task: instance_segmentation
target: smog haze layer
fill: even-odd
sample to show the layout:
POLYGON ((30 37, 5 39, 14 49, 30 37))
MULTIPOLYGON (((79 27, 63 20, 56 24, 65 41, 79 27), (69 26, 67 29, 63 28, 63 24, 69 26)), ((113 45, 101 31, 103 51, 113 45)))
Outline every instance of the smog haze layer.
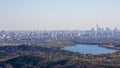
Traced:
POLYGON ((120 8, 120 0, 84 0, 85 1, 81 0, 33 0, 1 0, 0 3, 0 30, 87 30, 91 28, 96 26, 97 23, 99 23, 99 26, 104 27, 104 28, 107 27, 111 28, 118 27, 120 26, 120 8))

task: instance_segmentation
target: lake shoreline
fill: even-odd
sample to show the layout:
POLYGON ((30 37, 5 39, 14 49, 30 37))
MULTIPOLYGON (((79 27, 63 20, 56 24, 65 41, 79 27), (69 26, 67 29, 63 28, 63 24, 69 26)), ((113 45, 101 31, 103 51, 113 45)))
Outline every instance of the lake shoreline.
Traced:
POLYGON ((93 45, 87 44, 77 44, 73 46, 66 46, 62 49, 74 52, 78 52, 82 54, 83 53, 84 54, 88 54, 86 53, 91 54, 104 54, 113 53, 117 52, 117 50, 112 48, 109 48, 104 46, 93 44, 95 45, 91 44, 93 45), (88 45, 89 45, 89 46, 88 47, 88 45))
POLYGON ((102 44, 98 43, 75 43, 75 46, 77 44, 81 44, 94 45, 99 45, 101 47, 108 48, 109 49, 120 50, 120 47, 116 47, 116 45, 114 44, 110 44, 100 43, 102 44))

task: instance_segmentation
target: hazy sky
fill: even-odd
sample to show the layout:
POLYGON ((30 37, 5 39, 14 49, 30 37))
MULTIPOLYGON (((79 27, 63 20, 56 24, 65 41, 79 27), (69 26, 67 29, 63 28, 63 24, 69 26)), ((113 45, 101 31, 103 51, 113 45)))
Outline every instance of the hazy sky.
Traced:
POLYGON ((114 27, 118 27, 119 29, 120 23, 120 0, 0 0, 0 30, 59 30, 64 29, 68 30, 69 29, 74 30, 72 29, 83 30, 90 29, 91 27, 95 27, 97 22, 98 21, 99 21, 99 25, 103 27, 109 27, 113 28, 114 27))

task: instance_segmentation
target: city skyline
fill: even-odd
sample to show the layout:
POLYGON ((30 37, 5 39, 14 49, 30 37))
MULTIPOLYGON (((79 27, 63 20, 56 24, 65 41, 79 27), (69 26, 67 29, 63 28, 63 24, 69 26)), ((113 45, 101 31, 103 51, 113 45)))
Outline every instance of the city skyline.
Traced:
POLYGON ((89 1, 89 0, 84 1, 80 0, 62 0, 58 1, 54 0, 43 0, 45 1, 39 0, 34 0, 36 1, 30 0, 22 0, 18 1, 14 0, 1 0, 0 3, 0 30, 88 30, 93 27, 96 28, 96 24, 98 23, 100 27, 106 28, 105 27, 113 28, 118 27, 119 30, 120 22, 120 13, 119 15, 120 9, 119 10, 120 6, 119 4, 120 2, 119 0, 102 0, 98 1, 94 0, 89 1))

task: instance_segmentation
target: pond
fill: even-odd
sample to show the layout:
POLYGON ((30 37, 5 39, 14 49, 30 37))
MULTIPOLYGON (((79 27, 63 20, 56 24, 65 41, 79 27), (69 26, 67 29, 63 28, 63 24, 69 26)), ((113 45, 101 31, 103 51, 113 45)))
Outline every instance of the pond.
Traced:
POLYGON ((102 47, 99 47, 99 45, 95 45, 81 44, 77 44, 74 46, 66 46, 65 45, 64 50, 66 50, 74 52, 78 52, 82 54, 100 54, 113 53, 117 51, 117 50, 110 49, 102 47))

